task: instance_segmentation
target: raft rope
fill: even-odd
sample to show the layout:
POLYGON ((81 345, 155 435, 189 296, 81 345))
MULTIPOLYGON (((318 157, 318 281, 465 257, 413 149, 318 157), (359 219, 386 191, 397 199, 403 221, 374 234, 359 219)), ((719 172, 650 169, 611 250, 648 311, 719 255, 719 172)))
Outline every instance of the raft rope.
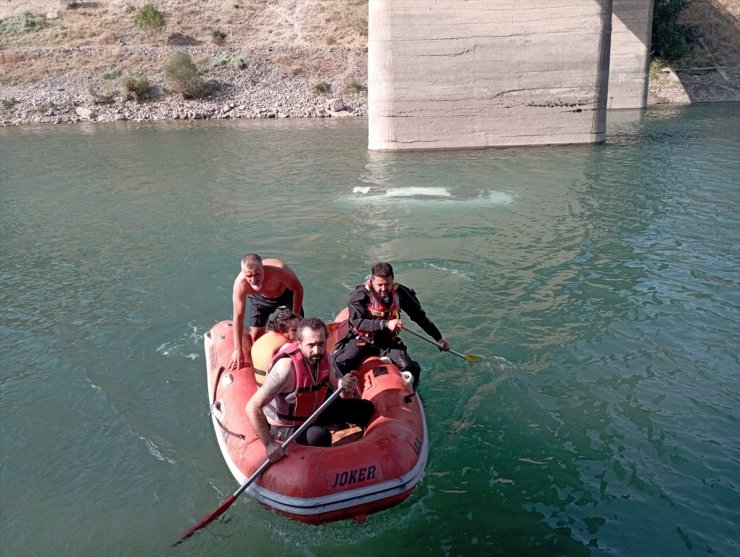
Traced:
POLYGON ((231 431, 224 425, 215 413, 216 409, 220 411, 220 402, 216 401, 216 392, 222 374, 226 367, 221 366, 218 371, 214 385, 213 400, 215 401, 210 405, 209 413, 221 428, 225 435, 231 435, 245 441, 247 437, 243 434, 231 431))
POLYGON ((214 413, 214 406, 220 403, 215 403, 211 406, 210 413, 213 418, 221 428, 225 435, 231 435, 238 438, 242 440, 246 440, 246 436, 243 434, 231 431, 226 427, 214 413))

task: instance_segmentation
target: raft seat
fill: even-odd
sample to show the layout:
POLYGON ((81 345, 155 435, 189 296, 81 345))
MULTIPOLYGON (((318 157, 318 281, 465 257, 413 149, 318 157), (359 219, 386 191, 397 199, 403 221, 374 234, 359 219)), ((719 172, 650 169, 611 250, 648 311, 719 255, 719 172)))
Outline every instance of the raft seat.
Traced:
POLYGON ((352 426, 332 431, 332 446, 337 446, 347 444, 362 438, 363 434, 363 430, 357 426, 352 426))

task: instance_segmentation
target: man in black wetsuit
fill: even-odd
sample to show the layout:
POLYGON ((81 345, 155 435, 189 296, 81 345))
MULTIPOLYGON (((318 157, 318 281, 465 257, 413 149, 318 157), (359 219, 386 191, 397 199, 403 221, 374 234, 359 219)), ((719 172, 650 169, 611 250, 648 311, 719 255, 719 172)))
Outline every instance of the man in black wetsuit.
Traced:
POLYGON ((413 289, 394 282, 393 267, 388 263, 378 263, 373 266, 370 279, 357 287, 351 295, 348 302, 349 318, 349 330, 346 336, 339 341, 334 351, 334 357, 338 368, 344 374, 356 369, 366 357, 373 355, 388 358, 403 371, 410 371, 414 379, 414 389, 419 383, 420 365, 409 357, 406 347, 397 335, 404 327, 400 311, 404 312, 438 343, 440 350, 447 351, 451 348, 438 329, 426 315, 413 289))

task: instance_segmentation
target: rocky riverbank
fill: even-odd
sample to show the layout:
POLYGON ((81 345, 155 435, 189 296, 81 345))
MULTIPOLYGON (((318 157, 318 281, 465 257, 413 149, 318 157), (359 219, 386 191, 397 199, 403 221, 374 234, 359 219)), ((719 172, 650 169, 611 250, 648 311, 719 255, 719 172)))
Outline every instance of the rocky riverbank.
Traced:
MULTIPOLYGON (((365 49, 329 47, 321 49, 296 49, 280 55, 286 60, 303 60, 320 59, 322 68, 333 68, 332 72, 323 71, 320 77, 305 75, 290 75, 293 70, 284 63, 275 62, 270 49, 239 52, 217 51, 205 52, 201 49, 191 49, 192 55, 207 60, 204 78, 214 91, 204 99, 184 99, 179 95, 168 93, 162 76, 154 72, 147 73, 151 84, 151 98, 141 102, 123 99, 116 81, 74 72, 46 76, 32 85, 10 85, 3 88, 0 111, 0 127, 39 123, 65 124, 86 121, 102 122, 194 119, 280 118, 315 118, 349 116, 365 116, 367 112, 366 77, 365 49)), ((120 56, 125 58, 144 57, 151 62, 164 54, 153 49, 122 47, 120 56)), ((73 47, 68 54, 82 57, 95 54, 93 49, 73 47)), ((29 56, 43 56, 45 52, 41 48, 25 53, 29 56)))

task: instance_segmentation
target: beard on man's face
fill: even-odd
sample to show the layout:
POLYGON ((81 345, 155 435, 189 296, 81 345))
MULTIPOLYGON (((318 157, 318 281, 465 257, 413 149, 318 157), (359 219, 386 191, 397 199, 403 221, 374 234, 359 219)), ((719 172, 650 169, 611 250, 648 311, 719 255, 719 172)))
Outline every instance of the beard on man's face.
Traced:
POLYGON ((313 354, 309 356, 308 355, 307 359, 309 363, 314 364, 314 365, 319 363, 323 356, 323 354, 313 354))

